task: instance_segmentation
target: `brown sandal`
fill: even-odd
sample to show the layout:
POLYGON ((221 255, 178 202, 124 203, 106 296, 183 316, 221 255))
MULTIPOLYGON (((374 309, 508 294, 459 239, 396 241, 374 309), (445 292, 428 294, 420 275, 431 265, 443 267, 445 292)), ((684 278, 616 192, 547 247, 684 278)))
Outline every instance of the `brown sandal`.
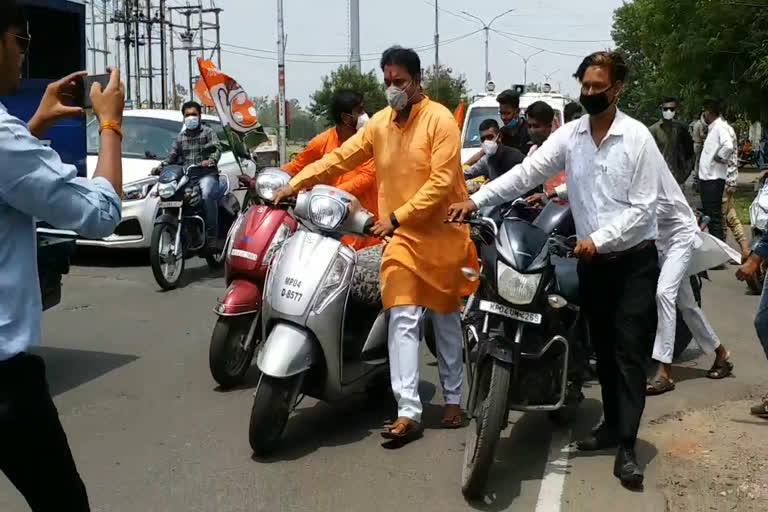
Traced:
POLYGON ((396 421, 391 424, 385 425, 385 430, 381 432, 381 436, 385 439, 395 442, 398 448, 422 437, 423 435, 423 426, 420 422, 416 422, 406 417, 399 417, 396 421), (398 427, 402 427, 402 430, 398 431, 398 427))
POLYGON ((707 372, 706 377, 712 379, 722 379, 731 375, 733 370, 734 366, 728 359, 726 359, 720 363, 715 362, 709 371, 707 372))
POLYGON ((659 395, 675 389, 675 384, 673 380, 661 375, 657 375, 653 380, 648 382, 646 390, 646 395, 651 396, 659 395))
MULTIPOLYGON (((456 407, 456 412, 446 415, 442 418, 441 423, 442 428, 449 429, 457 429, 463 427, 465 424, 466 419, 464 414, 459 407, 456 407)), ((446 405, 446 409, 448 408, 446 405)))

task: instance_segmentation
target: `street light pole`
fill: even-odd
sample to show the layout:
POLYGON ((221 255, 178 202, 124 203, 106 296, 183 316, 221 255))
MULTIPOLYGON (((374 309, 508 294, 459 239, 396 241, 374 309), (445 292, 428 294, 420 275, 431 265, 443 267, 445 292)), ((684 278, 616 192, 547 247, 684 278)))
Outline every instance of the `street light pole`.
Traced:
POLYGON ((279 156, 281 165, 285 164, 287 160, 287 149, 286 138, 287 134, 286 119, 285 90, 285 42, 283 12, 283 0, 277 0, 278 30, 278 78, 279 82, 278 95, 279 149, 279 156))
POLYGON ((492 18, 490 22, 486 23, 480 18, 465 11, 460 11, 465 15, 479 22, 481 25, 484 32, 484 49, 485 77, 485 83, 490 82, 489 59, 489 32, 493 23, 498 19, 514 11, 514 9, 510 9, 492 18))
POLYGON ((544 50, 538 51, 526 57, 512 50, 507 49, 509 52, 516 55, 522 59, 524 63, 524 85, 526 88, 528 84, 527 77, 527 66, 530 59, 535 56, 539 54, 544 52, 544 50))

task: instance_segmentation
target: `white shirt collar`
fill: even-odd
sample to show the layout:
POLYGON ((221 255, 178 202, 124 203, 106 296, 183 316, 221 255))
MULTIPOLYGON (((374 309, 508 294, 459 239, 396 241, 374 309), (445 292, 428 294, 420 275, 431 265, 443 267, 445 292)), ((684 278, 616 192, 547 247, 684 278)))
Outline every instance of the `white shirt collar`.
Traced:
MULTIPOLYGON (((623 136, 625 132, 626 119, 629 117, 620 110, 617 109, 615 117, 606 135, 606 138, 613 135, 618 136, 623 136)), ((582 133, 586 132, 591 134, 590 115, 586 115, 579 118, 579 123, 577 128, 577 132, 582 133)))

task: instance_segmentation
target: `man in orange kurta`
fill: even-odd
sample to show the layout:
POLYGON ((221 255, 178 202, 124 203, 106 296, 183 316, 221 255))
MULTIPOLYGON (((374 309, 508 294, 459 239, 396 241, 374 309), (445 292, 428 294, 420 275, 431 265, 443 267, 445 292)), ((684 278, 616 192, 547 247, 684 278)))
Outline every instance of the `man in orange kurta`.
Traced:
POLYGON ((277 192, 276 196, 283 197, 319 183, 327 182, 373 157, 375 161, 380 219, 372 230, 379 236, 393 235, 384 251, 381 270, 383 306, 390 311, 389 340, 390 371, 393 391, 398 402, 398 418, 382 435, 405 443, 422 434, 421 420, 422 406, 418 393, 418 353, 422 318, 427 313, 431 316, 437 337, 438 362, 446 407, 443 422, 446 427, 461 427, 462 417, 459 402, 462 377, 462 351, 460 317, 460 298, 472 293, 476 285, 463 278, 461 268, 467 266, 477 268, 477 257, 466 225, 444 223, 451 202, 468 198, 460 162, 460 133, 451 112, 443 106, 428 99, 420 89, 420 57, 412 50, 394 47, 384 52, 381 63, 387 89, 388 107, 375 114, 365 127, 336 149, 295 176, 288 187, 277 192))
MULTIPOLYGON (((339 90, 334 93, 330 108, 330 112, 335 125, 312 139, 304 150, 297 155, 295 159, 281 168, 292 175, 297 174, 310 164, 319 160, 325 155, 336 149, 358 131, 369 119, 364 110, 363 96, 353 90, 339 90)), ((378 220, 377 192, 375 164, 372 158, 352 170, 336 177, 329 184, 348 192, 357 197, 362 206, 374 214, 378 220)), ((368 237, 344 236, 341 241, 357 250, 381 243, 381 239, 376 237, 368 237)))

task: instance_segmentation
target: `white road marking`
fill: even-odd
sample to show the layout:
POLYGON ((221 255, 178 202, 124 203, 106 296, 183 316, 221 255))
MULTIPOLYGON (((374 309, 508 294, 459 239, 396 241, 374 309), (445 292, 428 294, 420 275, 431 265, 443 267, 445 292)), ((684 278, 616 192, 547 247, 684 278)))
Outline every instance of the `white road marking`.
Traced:
POLYGON ((535 512, 559 512, 561 509, 566 477, 569 470, 568 463, 571 450, 571 429, 553 431, 547 463, 541 484, 535 512))

